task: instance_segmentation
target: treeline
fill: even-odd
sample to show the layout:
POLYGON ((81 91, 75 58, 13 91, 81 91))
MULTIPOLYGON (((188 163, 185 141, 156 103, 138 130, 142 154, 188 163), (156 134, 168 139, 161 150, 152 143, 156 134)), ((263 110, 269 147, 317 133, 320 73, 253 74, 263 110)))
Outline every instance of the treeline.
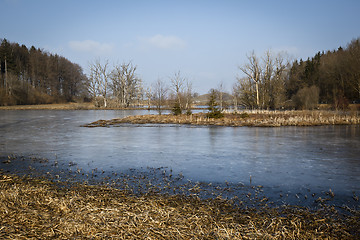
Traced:
POLYGON ((24 45, 20 45, 17 43, 12 43, 4 39, 0 39, 1 43, 0 48, 0 105, 38 104, 64 102, 74 101, 87 96, 87 88, 86 86, 87 78, 80 66, 56 54, 54 55, 33 46, 29 49, 24 45))
POLYGON ((125 62, 111 66, 108 60, 101 62, 99 58, 89 64, 90 73, 87 84, 88 90, 96 107, 109 107, 114 108, 118 107, 125 108, 136 106, 140 106, 150 108, 155 107, 157 111, 161 114, 163 108, 172 108, 174 114, 180 114, 186 111, 189 115, 194 95, 191 82, 181 75, 180 71, 175 72, 173 76, 169 77, 170 83, 164 81, 159 79, 151 85, 145 86, 139 77, 136 72, 137 66, 130 62, 125 62))
POLYGON ((335 108, 346 108, 349 104, 360 100, 360 38, 353 40, 344 50, 341 46, 335 51, 331 51, 318 53, 312 58, 305 61, 296 61, 292 64, 289 75, 289 79, 287 85, 287 94, 290 99, 294 96, 300 97, 309 92, 311 87, 318 89, 318 97, 319 103, 331 104, 335 108))
POLYGON ((254 109, 280 109, 284 108, 299 109, 312 109, 317 108, 319 103, 328 104, 334 109, 347 109, 350 103, 359 103, 360 97, 360 39, 355 39, 345 48, 340 47, 338 50, 318 53, 310 59, 290 62, 285 54, 277 54, 275 55, 268 51, 262 57, 258 57, 253 51, 248 57, 248 62, 239 68, 246 77, 239 78, 233 87, 234 105, 238 105, 254 109))
POLYGON ((87 83, 87 88, 96 107, 121 107, 126 108, 132 105, 140 105, 141 101, 143 100, 144 92, 142 85, 142 80, 136 75, 136 67, 131 62, 115 65, 111 67, 108 61, 102 62, 98 59, 91 63, 90 64, 90 74, 87 83))
MULTIPOLYGON (((5 38, 0 41, 0 105, 33 104, 65 102, 89 99, 98 107, 121 107, 125 108, 136 105, 147 106, 155 106, 160 114, 163 107, 172 108, 175 114, 189 113, 197 94, 192 90, 192 83, 178 72, 169 78, 167 82, 159 79, 151 85, 145 86, 136 73, 137 67, 131 61, 111 66, 108 61, 103 62, 96 60, 89 65, 90 71, 88 78, 83 72, 80 66, 71 62, 63 57, 46 52, 33 46, 29 49, 24 45, 8 42, 5 38)), ((334 109, 346 109, 350 103, 360 103, 360 38, 350 42, 345 48, 341 47, 334 51, 320 52, 313 57, 306 60, 290 60, 286 53, 273 53, 267 50, 264 55, 259 57, 253 52, 247 56, 247 63, 238 68, 244 77, 239 77, 233 86, 231 95, 232 101, 226 101, 224 97, 225 91, 222 83, 218 88, 209 90, 209 103, 214 104, 221 110, 231 105, 235 108, 264 109, 313 109, 318 107, 319 103, 327 104, 334 109)))

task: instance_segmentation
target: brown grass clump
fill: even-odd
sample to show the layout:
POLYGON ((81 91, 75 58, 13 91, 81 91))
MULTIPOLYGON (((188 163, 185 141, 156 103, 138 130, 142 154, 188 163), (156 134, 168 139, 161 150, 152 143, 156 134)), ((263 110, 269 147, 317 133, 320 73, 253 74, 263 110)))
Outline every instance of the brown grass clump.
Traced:
POLYGON ((223 239, 351 239, 360 237, 359 213, 356 212, 348 216, 341 216, 324 211, 311 212, 310 210, 293 207, 253 209, 242 208, 232 205, 231 202, 220 198, 208 200, 204 200, 191 196, 148 194, 138 196, 130 195, 124 191, 99 185, 93 186, 78 184, 65 188, 55 183, 45 180, 33 178, 23 178, 12 175, 0 174, 0 239, 47 239, 51 238, 70 239, 223 239))
POLYGON ((189 115, 147 115, 129 116, 121 119, 101 120, 83 126, 86 127, 102 127, 115 126, 123 123, 140 124, 178 124, 201 125, 231 126, 233 127, 246 126, 267 127, 290 126, 308 126, 331 125, 343 125, 360 124, 360 115, 352 113, 341 113, 330 111, 250 111, 237 114, 224 114, 223 118, 216 119, 207 117, 205 113, 200 113, 189 115))

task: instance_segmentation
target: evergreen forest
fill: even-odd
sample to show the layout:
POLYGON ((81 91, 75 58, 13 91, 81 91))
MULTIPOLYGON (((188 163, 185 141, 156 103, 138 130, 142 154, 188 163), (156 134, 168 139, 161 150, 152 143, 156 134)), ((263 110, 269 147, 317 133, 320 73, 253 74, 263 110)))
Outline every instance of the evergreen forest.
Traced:
POLYGON ((86 76, 83 72, 82 68, 77 64, 73 63, 67 59, 56 54, 51 54, 43 50, 33 46, 28 48, 24 45, 20 45, 17 43, 12 43, 5 39, 0 39, 1 43, 0 48, 0 105, 46 104, 53 103, 60 103, 74 101, 78 100, 87 96, 86 80, 86 76))
POLYGON ((315 86, 318 90, 318 103, 332 104, 336 108, 343 108, 352 103, 360 103, 360 38, 351 41, 346 48, 339 47, 337 50, 324 52, 318 52, 315 56, 304 61, 294 61, 290 69, 288 82, 286 84, 286 90, 287 98, 291 98, 297 95, 306 94, 301 92, 301 90, 315 86))

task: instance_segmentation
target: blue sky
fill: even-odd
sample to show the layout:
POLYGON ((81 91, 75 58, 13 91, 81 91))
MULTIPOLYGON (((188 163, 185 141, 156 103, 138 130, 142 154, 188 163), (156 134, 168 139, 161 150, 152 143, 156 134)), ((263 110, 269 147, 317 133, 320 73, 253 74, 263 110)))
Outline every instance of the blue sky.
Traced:
POLYGON ((159 78, 166 81, 178 71, 192 82, 196 92, 205 93, 211 88, 215 88, 222 82, 227 90, 230 90, 237 77, 242 75, 238 68, 246 62, 246 55, 253 51, 261 57, 268 48, 274 52, 285 51, 294 59, 313 57, 318 51, 336 49, 340 46, 346 46, 352 39, 360 37, 360 0, 320 0, 282 1, 278 0, 258 1, 213 0, 171 1, 131 0, 127 1, 105 0, 98 1, 92 0, 0 0, 0 37, 29 47, 34 46, 61 55, 82 66, 87 74, 89 62, 99 58, 103 60, 107 59, 113 64, 131 61, 138 67, 138 74, 147 86, 159 78))

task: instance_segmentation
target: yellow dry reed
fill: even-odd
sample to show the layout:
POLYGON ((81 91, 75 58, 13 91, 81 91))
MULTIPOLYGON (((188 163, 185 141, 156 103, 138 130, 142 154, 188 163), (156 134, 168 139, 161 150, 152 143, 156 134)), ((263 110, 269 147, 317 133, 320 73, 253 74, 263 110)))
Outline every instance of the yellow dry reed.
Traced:
POLYGON ((47 180, 0 174, 0 239, 7 239, 352 239, 360 237, 359 213, 356 211, 351 214, 344 216, 326 211, 311 211, 307 209, 292 207, 251 209, 234 206, 230 202, 220 198, 205 200, 189 196, 149 194, 138 196, 130 195, 123 191, 103 186, 92 186, 77 184, 64 188, 53 182, 47 180))

